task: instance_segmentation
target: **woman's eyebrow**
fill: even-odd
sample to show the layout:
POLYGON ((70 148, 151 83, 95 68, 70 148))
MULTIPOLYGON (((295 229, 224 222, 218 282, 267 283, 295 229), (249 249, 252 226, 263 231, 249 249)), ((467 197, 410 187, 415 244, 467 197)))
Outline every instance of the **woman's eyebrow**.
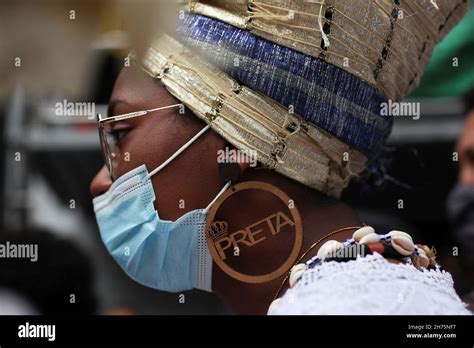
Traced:
POLYGON ((115 116, 116 109, 118 105, 123 104, 124 104, 129 107, 134 106, 131 104, 123 99, 113 99, 109 102, 107 110, 107 117, 115 116))

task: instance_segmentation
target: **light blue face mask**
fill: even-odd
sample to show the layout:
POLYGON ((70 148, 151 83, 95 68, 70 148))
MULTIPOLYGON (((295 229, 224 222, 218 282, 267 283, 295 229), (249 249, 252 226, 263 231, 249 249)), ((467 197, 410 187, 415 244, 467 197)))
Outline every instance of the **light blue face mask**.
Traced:
POLYGON ((195 288, 212 292, 212 258, 207 246, 205 231, 207 214, 211 206, 225 190, 229 187, 230 183, 226 184, 207 208, 190 211, 175 221, 162 220, 154 207, 155 195, 151 181, 151 177, 160 171, 204 133, 210 126, 206 126, 172 156, 156 169, 149 173, 145 165, 140 166, 123 175, 114 182, 106 193, 93 199, 94 209, 102 240, 110 253, 126 273, 130 277, 142 285, 168 292, 177 292, 195 288))

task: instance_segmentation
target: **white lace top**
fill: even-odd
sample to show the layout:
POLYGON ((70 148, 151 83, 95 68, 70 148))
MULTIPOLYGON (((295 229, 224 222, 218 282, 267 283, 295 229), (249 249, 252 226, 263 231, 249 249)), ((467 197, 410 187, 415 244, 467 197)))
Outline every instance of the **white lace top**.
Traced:
POLYGON ((369 315, 373 314, 398 315, 465 315, 472 314, 458 296, 453 287, 453 280, 449 273, 439 269, 421 271, 408 264, 396 264, 390 263, 382 256, 376 253, 347 262, 327 262, 306 271, 294 287, 288 290, 278 302, 269 310, 269 315, 369 315))

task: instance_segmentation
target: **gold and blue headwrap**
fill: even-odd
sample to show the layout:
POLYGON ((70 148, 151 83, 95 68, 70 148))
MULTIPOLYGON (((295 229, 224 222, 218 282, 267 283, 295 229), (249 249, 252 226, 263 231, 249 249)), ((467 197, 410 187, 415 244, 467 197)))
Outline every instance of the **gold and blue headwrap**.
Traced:
POLYGON ((175 34, 162 34, 154 40, 139 64, 151 76, 160 79, 169 91, 229 142, 241 150, 256 152, 260 163, 282 174, 333 197, 338 197, 353 177, 361 174, 366 166, 379 156, 392 127, 393 118, 380 115, 381 102, 400 100, 416 87, 434 46, 460 19, 467 10, 467 0, 372 0, 203 0, 181 2, 175 34))

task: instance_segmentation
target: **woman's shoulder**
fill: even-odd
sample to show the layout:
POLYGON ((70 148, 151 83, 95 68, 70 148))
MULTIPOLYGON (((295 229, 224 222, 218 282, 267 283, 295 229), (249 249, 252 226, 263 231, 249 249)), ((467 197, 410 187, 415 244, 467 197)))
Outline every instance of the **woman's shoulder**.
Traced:
POLYGON ((472 314, 461 300, 454 289, 451 274, 439 268, 419 270, 410 264, 396 264, 388 262, 383 256, 376 253, 347 262, 327 262, 306 271, 295 285, 291 288, 280 298, 270 306, 268 314, 273 315, 335 315, 339 314, 350 315, 388 315, 392 314, 443 315, 467 315, 472 314))

